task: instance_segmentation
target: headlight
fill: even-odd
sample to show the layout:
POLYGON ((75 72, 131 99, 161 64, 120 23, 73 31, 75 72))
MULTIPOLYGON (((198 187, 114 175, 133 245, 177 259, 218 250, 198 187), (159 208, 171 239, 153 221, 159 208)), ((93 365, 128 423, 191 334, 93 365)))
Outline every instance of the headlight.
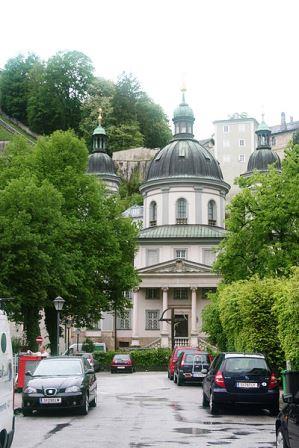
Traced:
POLYGON ((28 386, 30 387, 26 387, 24 390, 24 393, 28 394, 37 393, 37 390, 35 388, 28 386))
POLYGON ((65 390, 66 393, 79 392, 80 392, 80 387, 78 386, 69 386, 71 387, 67 387, 65 390))

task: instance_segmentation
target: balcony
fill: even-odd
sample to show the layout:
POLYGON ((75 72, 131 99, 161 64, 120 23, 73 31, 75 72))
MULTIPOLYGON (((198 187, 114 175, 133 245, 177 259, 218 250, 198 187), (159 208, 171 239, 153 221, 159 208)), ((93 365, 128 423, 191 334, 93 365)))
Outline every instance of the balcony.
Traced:
POLYGON ((182 225, 187 224, 187 218, 177 218, 176 220, 176 224, 182 225))

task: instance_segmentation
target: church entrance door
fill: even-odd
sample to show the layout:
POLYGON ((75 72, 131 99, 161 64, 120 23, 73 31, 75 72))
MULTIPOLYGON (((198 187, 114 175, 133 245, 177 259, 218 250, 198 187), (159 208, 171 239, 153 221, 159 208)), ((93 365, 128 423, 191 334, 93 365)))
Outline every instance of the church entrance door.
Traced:
POLYGON ((175 337, 180 338, 187 338, 188 336, 188 315, 186 314, 176 314, 175 317, 175 329, 174 334, 175 332, 175 337))

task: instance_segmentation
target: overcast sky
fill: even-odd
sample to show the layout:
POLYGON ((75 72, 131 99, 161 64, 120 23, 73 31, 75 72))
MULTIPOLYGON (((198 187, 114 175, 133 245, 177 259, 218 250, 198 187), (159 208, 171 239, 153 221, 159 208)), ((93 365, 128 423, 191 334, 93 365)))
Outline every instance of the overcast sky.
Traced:
POLYGON ((299 30, 299 0, 293 0, 124 0, 9 0, 1 3, 0 52, 0 67, 4 66, 8 59, 22 53, 33 52, 46 59, 60 50, 80 50, 91 58, 97 75, 116 81, 122 71, 131 72, 136 76, 142 87, 154 101, 160 104, 171 120, 173 110, 180 100, 180 89, 182 78, 186 78, 187 90, 186 98, 196 114, 196 137, 205 138, 212 134, 214 120, 227 118, 229 114, 245 111, 259 120, 263 109, 268 125, 280 123, 280 112, 285 111, 288 119, 290 115, 299 121, 299 30))

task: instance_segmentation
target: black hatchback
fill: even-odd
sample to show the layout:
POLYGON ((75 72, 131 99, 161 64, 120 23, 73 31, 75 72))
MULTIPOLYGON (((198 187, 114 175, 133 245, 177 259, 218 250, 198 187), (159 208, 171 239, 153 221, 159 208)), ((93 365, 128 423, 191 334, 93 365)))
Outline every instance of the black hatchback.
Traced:
POLYGON ((201 384, 208 371, 210 365, 209 356, 210 354, 196 350, 194 351, 182 352, 179 357, 176 363, 174 370, 174 381, 179 387, 186 383, 196 383, 201 384))
POLYGON ((95 407, 97 402, 97 386, 96 377, 93 369, 86 358, 80 357, 51 357, 40 360, 33 373, 27 372, 26 377, 28 381, 23 391, 22 398, 22 406, 23 416, 30 416, 34 410, 65 409, 77 409, 81 415, 86 415, 90 407, 95 407))
POLYGON ((220 353, 214 360, 203 382, 203 407, 209 407, 212 414, 216 413, 219 409, 229 405, 251 405, 256 409, 268 409, 271 415, 277 415, 279 411, 279 386, 275 375, 269 367, 265 359, 264 355, 258 354, 230 353, 220 353))

